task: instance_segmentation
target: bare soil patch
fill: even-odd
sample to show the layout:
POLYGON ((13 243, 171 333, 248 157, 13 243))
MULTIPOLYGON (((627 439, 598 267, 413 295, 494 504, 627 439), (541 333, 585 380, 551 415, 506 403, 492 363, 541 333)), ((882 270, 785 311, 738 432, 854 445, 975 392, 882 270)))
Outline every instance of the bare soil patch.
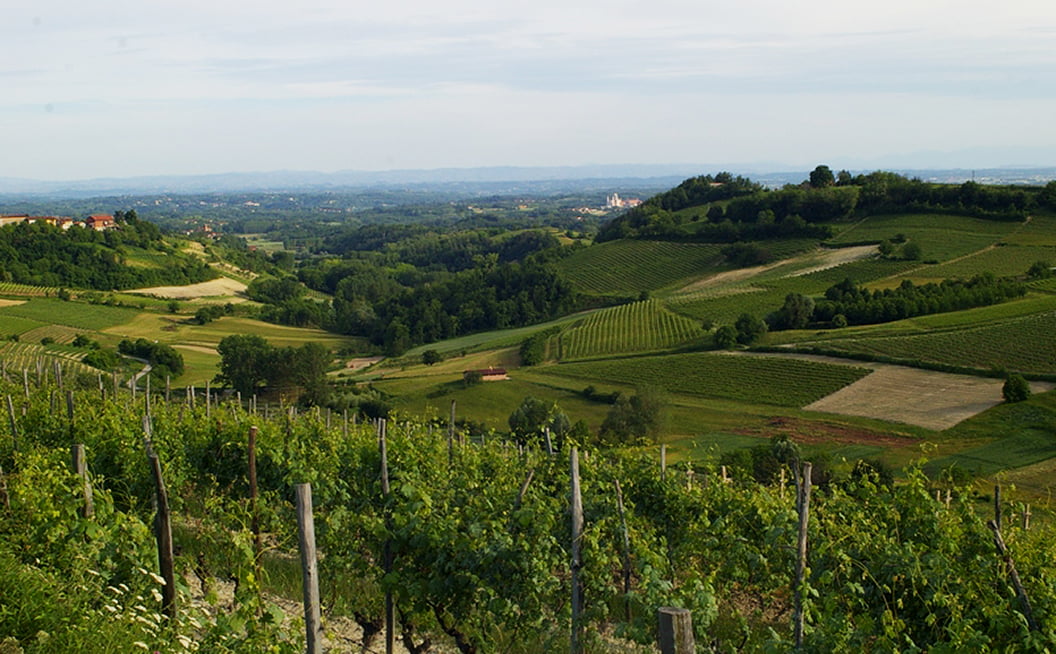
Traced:
POLYGON ((807 444, 837 443, 847 445, 867 445, 887 448, 904 447, 919 444, 917 439, 878 432, 862 428, 788 417, 773 417, 764 427, 741 430, 741 434, 767 438, 779 435, 787 436, 796 443, 807 444))
MULTIPOLYGON (((805 407, 804 409, 901 422, 936 430, 944 430, 1002 402, 1002 380, 938 372, 891 365, 874 365, 875 371, 856 382, 805 407)), ((1036 382, 1030 385, 1036 393, 1052 389, 1052 384, 1036 382)))
POLYGON ((239 281, 225 277, 209 281, 185 286, 168 286, 137 289, 128 291, 129 293, 140 294, 171 299, 190 299, 221 296, 234 296, 246 290, 246 285, 239 281))
POLYGON ((20 300, 0 299, 0 307, 16 306, 22 304, 26 302, 25 300, 20 300))
POLYGON ((383 360, 384 356, 374 356, 370 357, 362 357, 349 360, 346 364, 346 368, 350 370, 358 370, 366 368, 383 360))

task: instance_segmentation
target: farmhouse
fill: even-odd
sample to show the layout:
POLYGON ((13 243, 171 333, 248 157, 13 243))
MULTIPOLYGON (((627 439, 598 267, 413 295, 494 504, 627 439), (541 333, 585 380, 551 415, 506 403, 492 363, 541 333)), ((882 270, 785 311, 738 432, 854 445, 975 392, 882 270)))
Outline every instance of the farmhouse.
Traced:
POLYGON ((111 228, 115 226, 115 222, 113 216, 102 214, 90 215, 84 222, 86 227, 94 229, 97 231, 103 231, 111 228))
POLYGON ((467 370, 463 372, 464 380, 468 380, 478 374, 481 381, 499 381, 509 379, 507 372, 504 368, 485 368, 487 369, 467 370))

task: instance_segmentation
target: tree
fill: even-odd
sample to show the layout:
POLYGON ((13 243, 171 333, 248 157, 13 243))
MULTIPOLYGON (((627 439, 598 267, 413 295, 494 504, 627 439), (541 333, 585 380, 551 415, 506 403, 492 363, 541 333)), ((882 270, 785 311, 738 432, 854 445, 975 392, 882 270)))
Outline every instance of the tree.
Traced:
POLYGON ((744 312, 739 316, 734 325, 737 333, 737 342, 745 345, 749 345, 761 338, 768 330, 766 323, 761 319, 744 312))
POLYGON ((717 349, 731 349, 736 345, 737 341, 738 333, 736 328, 730 325, 723 325, 716 330, 714 337, 714 342, 717 349))
POLYGON ((436 349, 428 349, 423 352, 421 356, 424 365, 431 366, 442 361, 442 357, 436 349))
POLYGON ((920 245, 915 242, 907 242, 902 248, 902 257, 906 260, 914 261, 922 259, 922 250, 920 245))
POLYGON ((790 293, 786 296, 784 304, 777 313, 776 323, 779 328, 794 329, 802 329, 808 325, 813 315, 815 304, 814 299, 799 293, 790 293))
POLYGON ((551 441, 554 447, 560 448, 563 443, 563 436, 571 428, 571 424, 567 416, 556 403, 548 403, 528 395, 507 419, 511 431, 518 443, 528 445, 534 440, 541 444, 545 444, 544 431, 549 426, 551 434, 551 441))
POLYGON ((1039 260, 1030 266, 1027 272, 1027 277, 1031 279, 1045 279, 1053 276, 1053 272, 1052 267, 1049 262, 1039 260))
POLYGON ((1012 373, 1007 376, 1002 389, 1002 394, 1005 401, 1009 403, 1021 402, 1027 400, 1031 395, 1031 390, 1028 382, 1020 373, 1012 373))
POLYGON ((828 165, 818 165, 810 174, 809 179, 809 183, 812 188, 822 188, 834 185, 836 180, 834 175, 828 165))
POLYGON ((220 372, 216 377, 216 381, 226 384, 247 397, 251 395, 268 381, 274 359, 273 347, 261 336, 249 334, 238 334, 224 337, 218 345, 217 350, 221 357, 220 372))
POLYGON ((664 402, 661 394, 655 389, 647 387, 638 389, 634 396, 621 395, 613 406, 602 425, 599 436, 602 443, 610 445, 630 445, 645 443, 659 432, 662 420, 661 412, 664 402))

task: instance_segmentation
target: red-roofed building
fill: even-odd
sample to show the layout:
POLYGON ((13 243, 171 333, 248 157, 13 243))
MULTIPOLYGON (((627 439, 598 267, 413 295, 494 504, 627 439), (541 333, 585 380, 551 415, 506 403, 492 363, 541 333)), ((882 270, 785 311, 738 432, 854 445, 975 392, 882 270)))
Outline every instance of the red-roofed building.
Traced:
POLYGON ((114 227, 116 224, 113 216, 107 215, 90 215, 85 221, 86 226, 97 231, 102 231, 114 227))

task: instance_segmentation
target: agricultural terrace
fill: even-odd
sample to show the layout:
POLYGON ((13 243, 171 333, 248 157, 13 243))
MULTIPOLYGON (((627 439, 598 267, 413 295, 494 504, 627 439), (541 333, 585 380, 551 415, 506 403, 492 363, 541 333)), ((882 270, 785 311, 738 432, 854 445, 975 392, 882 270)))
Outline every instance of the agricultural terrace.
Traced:
POLYGON ((842 231, 829 242, 834 245, 871 242, 894 239, 900 234, 921 247, 924 260, 944 261, 976 252, 1016 232, 1025 223, 994 221, 962 216, 934 214, 902 214, 868 217, 842 231))
POLYGON ((803 407, 871 373, 867 368, 776 357, 757 357, 703 352, 685 354, 642 357, 561 364, 539 371, 549 375, 603 381, 629 386, 652 386, 671 393, 695 395, 790 407, 803 407))
POLYGON ((246 284, 228 277, 221 277, 214 280, 183 286, 170 286, 135 289, 127 292, 163 298, 187 300, 211 297, 229 297, 236 302, 245 300, 240 296, 247 288, 246 284))
POLYGON ((925 334, 869 338, 837 339, 817 343, 826 349, 851 354, 877 355, 912 361, 939 363, 983 370, 1011 370, 1029 373, 1051 374, 1056 371, 1056 311, 1015 318, 1001 322, 974 327, 925 334))
POLYGON ((715 268, 723 259, 720 245, 623 239, 594 245, 558 262, 558 271, 579 291, 600 295, 628 295, 637 296, 640 292, 657 290, 701 274, 715 268))
POLYGON ((557 337, 559 357, 563 361, 619 353, 629 353, 667 349, 703 339, 705 334, 699 323, 671 312, 655 299, 618 306, 599 311, 583 319, 581 323, 564 331, 557 337))

